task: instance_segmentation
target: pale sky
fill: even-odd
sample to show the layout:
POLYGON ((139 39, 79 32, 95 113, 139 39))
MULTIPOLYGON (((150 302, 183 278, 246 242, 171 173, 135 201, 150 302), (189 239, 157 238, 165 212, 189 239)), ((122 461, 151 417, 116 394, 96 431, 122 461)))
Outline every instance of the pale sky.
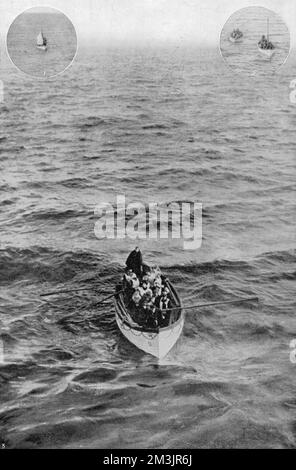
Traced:
POLYGON ((275 11, 283 18, 290 30, 292 46, 296 45, 296 0, 167 0, 12 0, 1 0, 0 7, 0 17, 1 39, 6 36, 9 26, 16 16, 28 8, 39 5, 49 6, 59 9, 71 19, 77 31, 78 41, 82 44, 87 39, 100 43, 124 42, 145 43, 178 42, 182 41, 197 43, 202 45, 219 44, 220 31, 228 18, 238 9, 256 5, 265 7, 275 11))

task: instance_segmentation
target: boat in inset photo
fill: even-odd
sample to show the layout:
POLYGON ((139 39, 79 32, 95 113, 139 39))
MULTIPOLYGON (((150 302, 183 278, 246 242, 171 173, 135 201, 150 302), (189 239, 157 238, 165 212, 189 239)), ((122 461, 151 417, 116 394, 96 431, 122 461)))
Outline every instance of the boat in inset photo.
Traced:
POLYGON ((271 59, 275 53, 275 48, 274 44, 270 41, 269 26, 269 19, 267 19, 267 36, 263 35, 257 45, 259 52, 263 55, 269 59, 271 59))
POLYGON ((27 75, 37 78, 45 78, 53 77, 63 72, 70 66, 74 59, 77 51, 77 37, 75 27, 69 18, 62 12, 53 8, 40 6, 27 9, 16 17, 11 24, 7 34, 7 50, 10 58, 14 65, 21 71, 27 75))
POLYGON ((47 47, 48 41, 47 43, 47 38, 44 36, 42 31, 41 30, 37 37, 37 48, 44 51, 48 51, 47 50, 48 45, 47 47))
POLYGON ((243 35, 242 31, 238 28, 235 29, 234 28, 229 37, 229 41, 233 43, 242 43, 243 41, 243 35))

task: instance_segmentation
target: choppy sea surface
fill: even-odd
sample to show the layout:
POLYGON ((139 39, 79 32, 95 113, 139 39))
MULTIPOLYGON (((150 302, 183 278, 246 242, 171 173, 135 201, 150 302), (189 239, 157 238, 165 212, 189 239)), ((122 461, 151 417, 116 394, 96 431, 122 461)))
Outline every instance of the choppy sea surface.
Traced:
POLYGON ((290 361, 290 341, 296 338, 295 301, 295 108, 289 101, 289 82, 296 77, 295 52, 278 74, 253 77, 235 74, 225 65, 218 51, 176 47, 168 49, 131 48, 81 50, 73 66, 54 80, 38 81, 22 76, 4 59, 1 74, 5 90, 0 117, 0 314, 3 355, 0 367, 0 441, 10 448, 92 447, 111 448, 296 447, 296 365, 290 361), (135 245, 133 240, 101 241, 94 236, 94 206, 103 200, 113 202, 117 194, 124 194, 129 201, 197 201, 203 203, 203 243, 199 250, 186 252, 178 242, 154 241, 139 242, 146 260, 158 263, 173 282, 186 305, 257 294, 260 302, 188 310, 182 338, 162 363, 137 349, 123 338, 116 325, 112 300, 97 306, 99 300, 112 293, 128 253, 135 245), (40 293, 64 288, 77 289, 85 286, 92 288, 41 300, 40 293))

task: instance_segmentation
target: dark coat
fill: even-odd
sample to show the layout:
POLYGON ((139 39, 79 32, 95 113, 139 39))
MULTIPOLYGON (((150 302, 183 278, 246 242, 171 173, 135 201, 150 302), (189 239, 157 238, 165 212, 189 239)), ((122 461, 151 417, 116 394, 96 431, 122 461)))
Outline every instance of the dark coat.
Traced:
MULTIPOLYGON (((169 298, 168 296, 166 300, 166 305, 161 307, 163 308, 161 309, 168 309, 172 308, 172 304, 170 299, 169 298)), ((163 300, 161 296, 157 297, 157 298, 155 302, 156 307, 157 307, 159 310, 161 306, 161 302, 163 305, 163 300)))
POLYGON ((139 277, 141 276, 142 272, 142 263, 143 265, 142 255, 140 249, 139 251, 133 250, 129 255, 126 261, 126 262, 127 269, 132 269, 135 274, 139 277))
POLYGON ((157 316, 157 325, 160 327, 164 327, 169 325, 170 317, 170 312, 164 310, 172 308, 172 304, 171 300, 167 297, 165 304, 167 305, 163 305, 164 302, 161 302, 164 300, 160 297, 158 297, 155 302, 156 308, 157 308, 156 312, 157 316))

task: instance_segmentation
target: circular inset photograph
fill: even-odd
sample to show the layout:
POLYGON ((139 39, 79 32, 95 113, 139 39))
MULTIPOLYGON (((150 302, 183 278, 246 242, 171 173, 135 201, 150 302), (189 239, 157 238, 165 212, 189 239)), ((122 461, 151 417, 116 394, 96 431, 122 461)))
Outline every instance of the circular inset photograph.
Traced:
POLYGON ((289 54, 290 48, 290 35, 288 27, 280 16, 275 12, 263 7, 252 6, 241 9, 235 12, 228 20, 223 27, 220 38, 220 51, 225 61, 231 68, 240 73, 251 75, 270 73, 275 73, 286 60, 289 54))
POLYGON ((75 29, 72 23, 67 16, 58 10, 47 7, 35 7, 27 10, 22 13, 14 20, 9 29, 7 36, 7 48, 10 58, 17 68, 23 72, 35 78, 48 78, 53 77, 65 71, 74 59, 77 49, 77 37, 75 29))

